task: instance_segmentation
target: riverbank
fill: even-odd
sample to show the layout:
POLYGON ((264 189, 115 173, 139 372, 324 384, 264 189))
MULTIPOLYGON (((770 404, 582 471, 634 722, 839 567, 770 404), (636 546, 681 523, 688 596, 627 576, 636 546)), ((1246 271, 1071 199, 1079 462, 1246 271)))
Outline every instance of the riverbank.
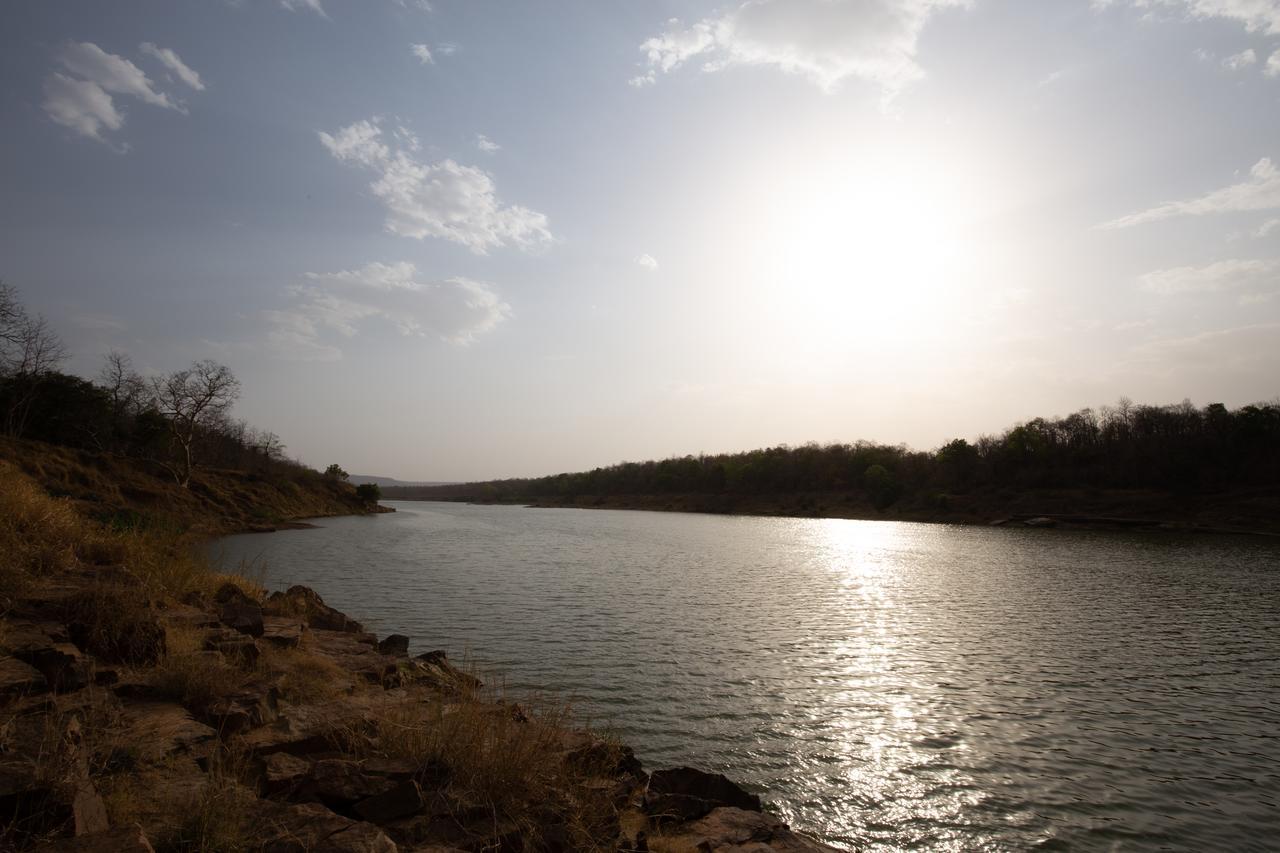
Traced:
POLYGON ((1258 488, 1206 494, 1190 494, 1144 490, 1028 490, 1023 492, 991 491, 937 495, 928 500, 904 501, 879 509, 860 496, 843 492, 806 492, 769 496, 724 494, 584 495, 569 497, 515 497, 498 501, 480 494, 443 497, 407 497, 415 491, 389 488, 383 498, 390 500, 447 500, 481 504, 497 503, 549 508, 615 509, 775 517, 831 518, 952 524, 1141 530, 1160 532, 1280 536, 1280 488, 1258 488))
MULTIPOLYGON (((646 773, 627 747, 577 726, 566 708, 555 703, 517 705, 435 651, 410 657, 408 636, 377 637, 302 586, 269 595, 249 579, 217 574, 192 552, 190 535, 112 525, 94 517, 100 501, 66 495, 56 498, 13 465, 0 462, 0 590, 0 849, 271 851, 625 850, 690 851, 699 849, 825 851, 761 811, 759 800, 723 777, 684 768, 646 773)), ((215 529, 229 517, 219 512, 207 524, 215 529)))

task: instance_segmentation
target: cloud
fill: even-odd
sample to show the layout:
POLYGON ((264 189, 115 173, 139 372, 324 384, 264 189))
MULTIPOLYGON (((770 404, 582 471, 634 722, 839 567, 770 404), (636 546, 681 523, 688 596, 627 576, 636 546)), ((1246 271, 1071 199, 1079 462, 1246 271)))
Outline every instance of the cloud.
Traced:
POLYGON ((43 105, 45 111, 53 121, 71 129, 84 136, 106 142, 102 134, 103 130, 118 130, 124 125, 124 117, 116 108, 110 95, 94 82, 75 79, 56 72, 46 78, 43 87, 45 98, 43 105))
POLYGON ((512 315, 510 307, 489 284, 465 278, 426 282, 411 262, 386 264, 374 261, 358 269, 327 273, 305 273, 304 282, 289 289, 295 305, 286 310, 264 312, 271 327, 268 337, 270 345, 283 355, 302 360, 333 360, 341 357, 340 341, 356 337, 369 324, 382 322, 406 336, 432 336, 457 345, 466 345, 492 330, 512 315))
POLYGON ((662 33, 649 39, 639 47, 645 53, 646 70, 629 82, 637 87, 655 82, 659 73, 670 73, 697 56, 703 60, 702 70, 709 72, 740 65, 771 67, 784 72, 801 75, 828 92, 850 77, 877 83, 889 97, 924 75, 915 60, 920 33, 934 14, 945 8, 970 6, 970 0, 747 0, 733 8, 685 27, 678 19, 670 19, 662 33))
MULTIPOLYGON (((57 60, 66 72, 54 71, 43 82, 44 101, 42 105, 46 113, 54 122, 71 129, 83 136, 97 140, 121 152, 128 151, 128 144, 117 144, 105 137, 104 132, 121 130, 125 122, 125 115, 116 105, 113 95, 132 97, 151 105, 186 113, 185 107, 154 87, 147 75, 129 60, 106 52, 92 42, 67 43, 57 53, 57 60)), ((175 53, 144 43, 143 51, 159 57, 169 67, 169 57, 199 84, 198 75, 182 63, 175 53)), ((179 73, 186 83, 192 82, 179 73)))
POLYGON ((1094 8, 1104 8, 1123 3, 1142 9, 1166 9, 1178 12, 1188 18, 1201 20, 1218 19, 1234 21, 1241 24, 1249 31, 1274 35, 1280 33, 1280 4, 1272 0, 1093 0, 1094 8))
POLYGON ((136 65, 120 56, 107 53, 95 44, 85 42, 66 44, 59 53, 58 60, 70 72, 78 77, 95 83, 106 92, 131 96, 153 105, 178 110, 182 108, 165 94, 155 90, 150 80, 136 65))
POLYGON ((1280 273, 1280 260, 1274 259, 1253 260, 1229 259, 1198 267, 1187 266, 1155 271, 1142 275, 1139 279, 1139 285, 1143 290, 1165 296, 1189 293, 1215 293, 1262 284, 1275 284, 1280 273))
POLYGON ((659 265, 657 260, 651 254, 645 253, 635 258, 635 263, 641 267, 649 271, 653 271, 657 270, 659 265))
POLYGON ((1266 323, 1210 331, 1179 338, 1162 338, 1143 343, 1132 349, 1129 364, 1150 373, 1163 374, 1177 379, 1182 388, 1192 376, 1207 376, 1218 386, 1230 375, 1245 375, 1270 384, 1280 367, 1280 350, 1274 344, 1280 334, 1280 324, 1266 323))
POLYGON ((423 65, 427 65, 434 64, 434 59, 428 46, 425 44, 414 43, 410 45, 412 54, 417 57, 423 65))
POLYGON ((1257 60, 1257 53, 1252 49, 1246 49, 1246 50, 1228 57, 1222 61, 1223 67, 1231 71, 1238 71, 1256 64, 1257 60))
POLYGON ((464 245, 477 254, 486 254, 489 249, 511 244, 528 251, 553 240, 546 215, 520 206, 500 204, 492 177, 481 169, 461 165, 451 159, 430 163, 417 160, 412 136, 387 143, 376 119, 357 122, 333 133, 319 132, 320 141, 337 160, 375 172, 377 176, 369 188, 388 210, 384 228, 392 233, 418 239, 437 237, 464 245))
POLYGON ((144 42, 140 46, 141 51, 156 58, 179 78, 185 84, 198 91, 204 91, 205 87, 198 73, 185 64, 173 49, 157 47, 154 43, 144 42))
POLYGON ((501 146, 491 140, 483 134, 476 134, 476 145, 478 149, 486 153, 492 153, 501 149, 501 146))
POLYGON ((312 11, 324 18, 329 18, 319 0, 281 0, 282 7, 288 10, 293 11, 304 9, 312 11))
POLYGON ((1262 158, 1251 168, 1248 179, 1193 199, 1166 203, 1104 223, 1099 227, 1107 229, 1118 229, 1183 216, 1196 216, 1232 212, 1258 211, 1280 208, 1280 171, 1269 158, 1262 158))
POLYGON ((1271 53, 1264 67, 1263 72, 1266 77, 1280 77, 1280 49, 1271 53))
POLYGON ((1253 232, 1253 235, 1258 238, 1263 238, 1280 230, 1280 218, 1273 218, 1266 221, 1253 232))

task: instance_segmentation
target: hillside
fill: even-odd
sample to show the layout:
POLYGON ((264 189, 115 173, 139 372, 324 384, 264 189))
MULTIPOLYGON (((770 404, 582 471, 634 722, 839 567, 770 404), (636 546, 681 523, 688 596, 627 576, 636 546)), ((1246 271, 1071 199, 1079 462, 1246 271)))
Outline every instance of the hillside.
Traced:
POLYGON ((1122 401, 1118 407, 1081 411, 1064 418, 1038 418, 994 436, 952 440, 931 453, 872 443, 770 447, 741 453, 677 457, 543 477, 383 490, 384 499, 442 500, 723 513, 909 520, 957 523, 1026 522, 1089 526, 1138 526, 1280 534, 1280 404, 1256 404, 1232 411, 1221 405, 1144 406, 1122 401))

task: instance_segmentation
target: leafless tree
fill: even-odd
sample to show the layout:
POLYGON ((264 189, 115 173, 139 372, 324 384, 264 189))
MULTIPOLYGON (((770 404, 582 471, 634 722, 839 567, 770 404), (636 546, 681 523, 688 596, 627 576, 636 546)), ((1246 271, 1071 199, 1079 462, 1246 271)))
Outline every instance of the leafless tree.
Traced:
POLYGON ((32 403, 44 378, 56 369, 66 358, 66 350, 62 342, 50 328, 43 317, 29 315, 19 300, 17 290, 4 282, 0 282, 0 378, 7 383, 5 426, 7 433, 17 436, 22 433, 32 403))
POLYGON ((113 350, 104 357, 104 364, 97 377, 99 384, 110 396, 113 415, 117 418, 134 413, 144 402, 148 391, 146 382, 133 368, 132 361, 127 354, 113 350))
POLYGON ((209 360, 194 362, 189 368, 154 379, 152 390, 157 407, 167 419, 171 435, 179 450, 177 464, 169 468, 180 486, 188 487, 195 462, 194 446, 201 430, 224 422, 226 414, 239 395, 241 385, 228 367, 209 360))

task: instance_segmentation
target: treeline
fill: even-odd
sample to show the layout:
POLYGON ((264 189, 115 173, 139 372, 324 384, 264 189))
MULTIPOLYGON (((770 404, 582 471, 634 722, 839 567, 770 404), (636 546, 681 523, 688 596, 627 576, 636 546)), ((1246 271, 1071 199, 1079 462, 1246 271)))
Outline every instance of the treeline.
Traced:
POLYGON ((844 493, 883 510, 906 498, 914 502, 946 502, 947 495, 997 489, 1028 490, 1061 488, 1138 489, 1197 491, 1280 484, 1280 403, 1249 405, 1233 411, 1218 403, 1198 408, 1187 402, 1176 405, 1137 405, 1122 399, 1117 406, 1083 410, 1063 418, 1037 418, 994 436, 952 440, 931 453, 872 443, 780 446, 741 453, 691 456, 637 463, 624 463, 580 473, 432 487, 384 488, 385 498, 503 501, 554 499, 569 501, 594 496, 718 495, 767 496, 813 492, 844 493))
POLYGON ((134 370, 128 355, 114 351, 105 356, 101 372, 91 381, 61 371, 67 349, 45 321, 26 312, 14 288, 0 281, 0 427, 6 436, 138 459, 162 470, 184 487, 198 466, 229 468, 285 479, 321 476, 315 471, 286 457, 279 436, 230 416, 232 407, 239 395, 240 383, 228 368, 207 359, 167 374, 145 377, 134 370))

